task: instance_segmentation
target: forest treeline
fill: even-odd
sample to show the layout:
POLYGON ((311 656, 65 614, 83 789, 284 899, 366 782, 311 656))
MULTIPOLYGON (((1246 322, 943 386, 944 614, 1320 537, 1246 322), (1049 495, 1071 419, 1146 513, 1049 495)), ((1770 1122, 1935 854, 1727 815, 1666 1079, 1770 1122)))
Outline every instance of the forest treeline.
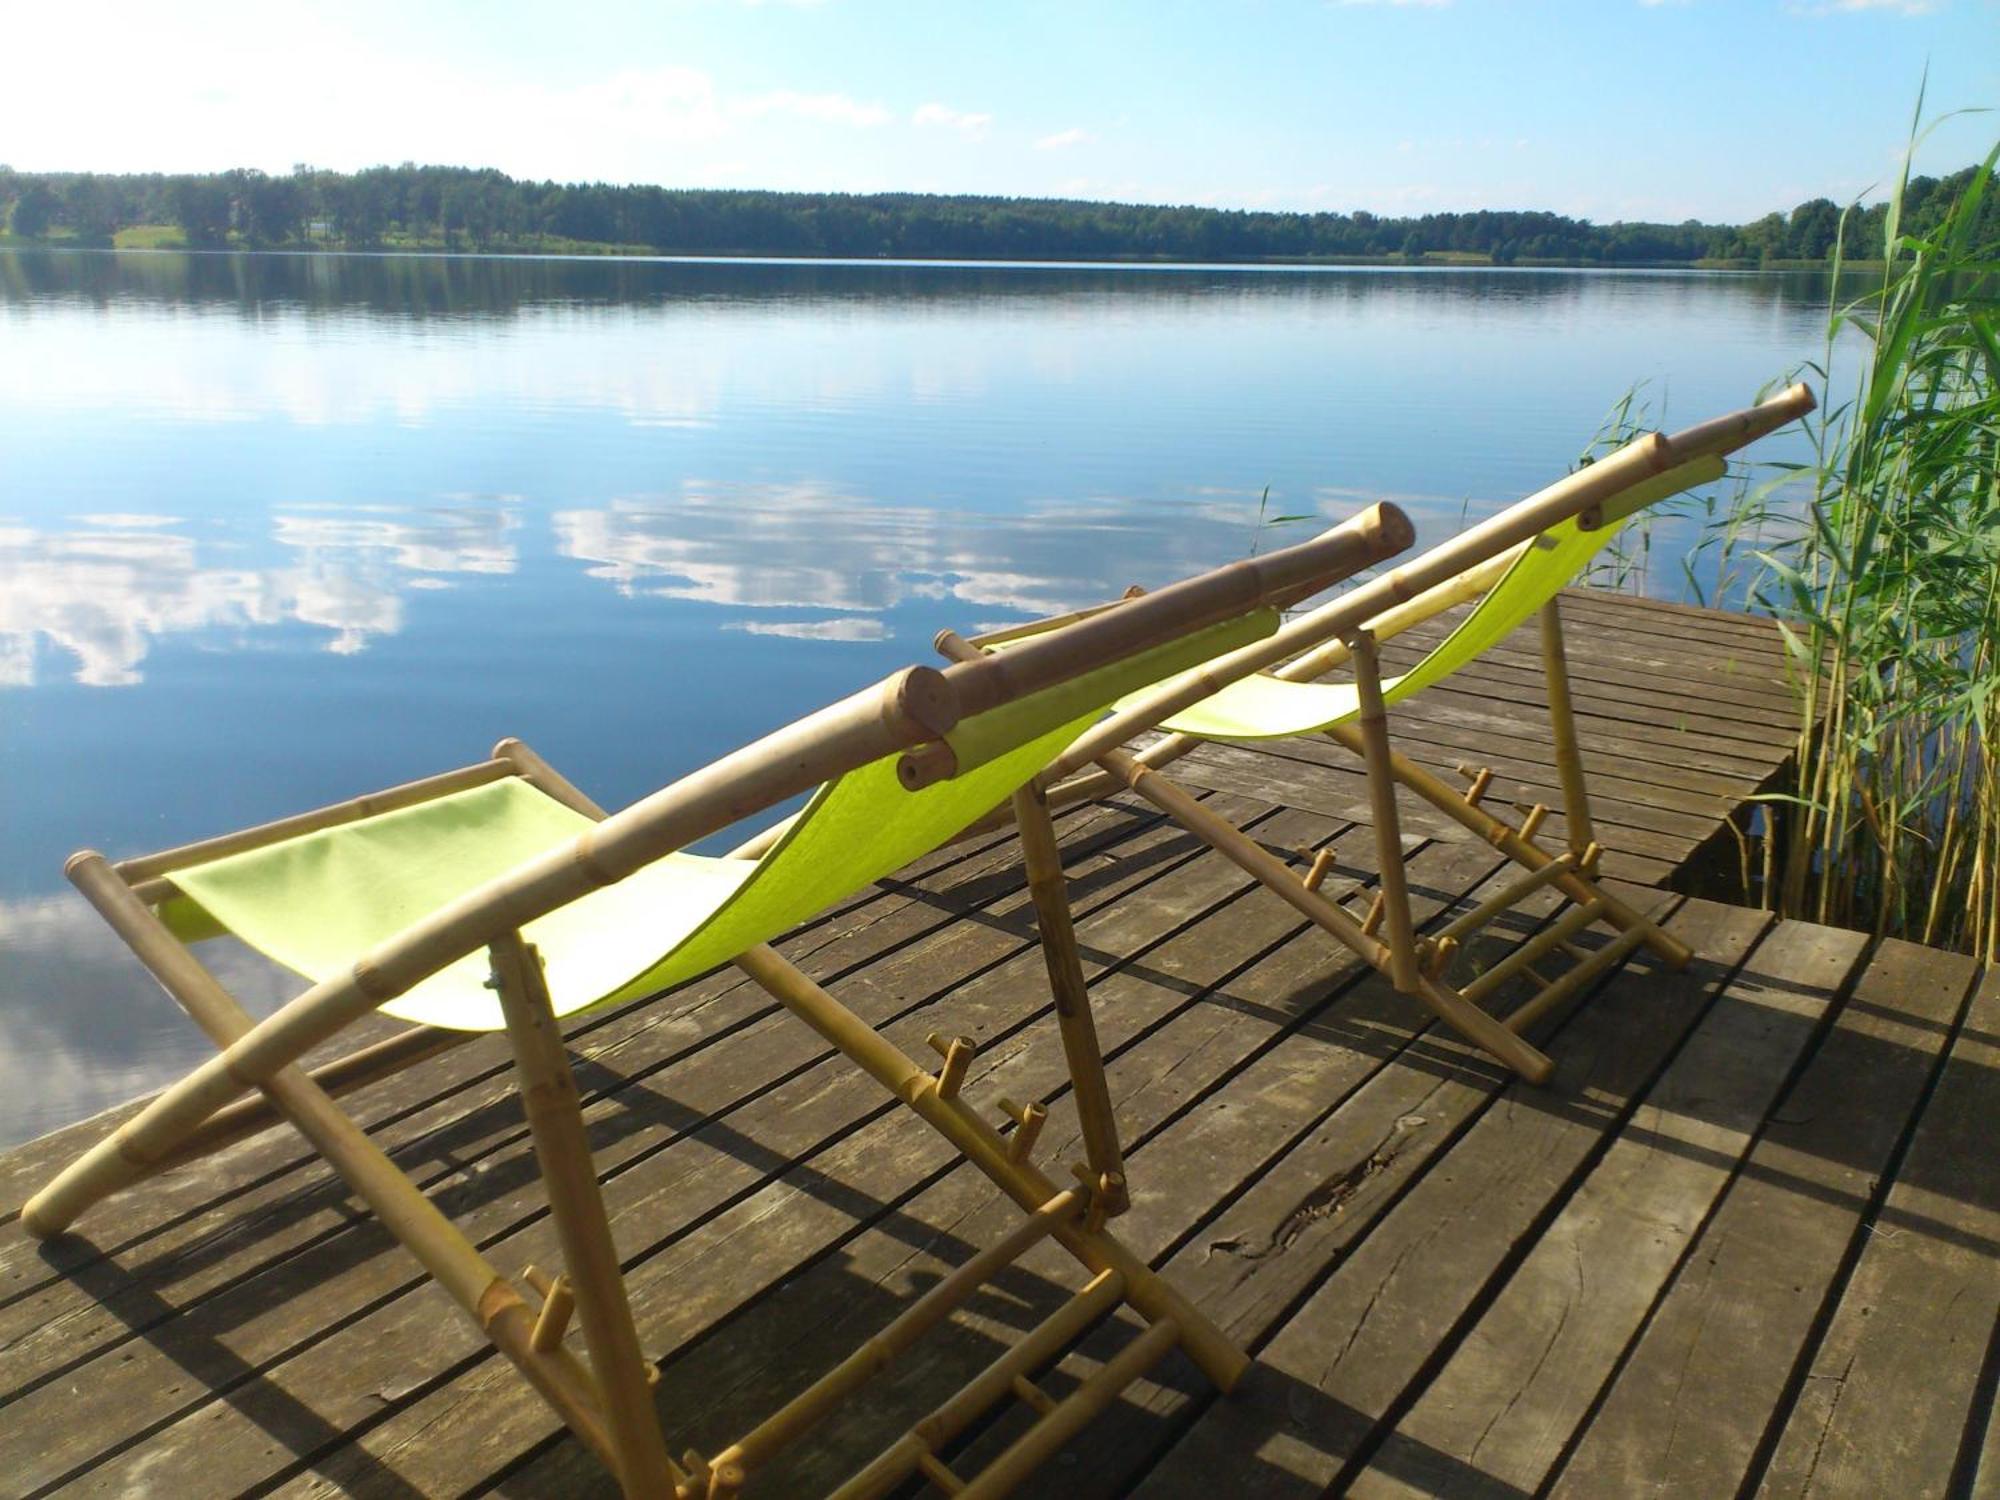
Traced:
MULTIPOLYGON (((110 245, 122 230, 171 226, 193 248, 427 248, 510 251, 602 248, 653 253, 980 259, 1139 259, 1215 261, 1485 257, 1497 263, 1545 261, 1617 264, 1711 261, 1757 264, 1825 260, 1833 250, 1841 208, 1823 197, 1742 225, 1623 223, 1600 224, 1541 211, 1483 211, 1394 218, 1367 213, 1297 213, 976 196, 791 193, 515 180, 497 171, 406 164, 341 173, 300 166, 288 175, 239 170, 201 175, 0 172, 0 223, 17 239, 110 245)), ((1914 176, 1907 185, 1903 225, 1919 234, 1942 216, 1974 168, 1940 179, 1914 176)), ((1858 210, 1847 243, 1879 248, 1886 203, 1858 210)), ((2000 230, 2000 196, 1988 196, 1984 215, 2000 230)))

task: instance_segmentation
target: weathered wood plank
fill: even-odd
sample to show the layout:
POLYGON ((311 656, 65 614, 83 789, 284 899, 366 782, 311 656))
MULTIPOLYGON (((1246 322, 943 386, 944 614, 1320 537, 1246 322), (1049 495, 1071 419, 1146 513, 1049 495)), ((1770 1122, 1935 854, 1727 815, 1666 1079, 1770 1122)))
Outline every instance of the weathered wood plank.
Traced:
POLYGON ((1350 1488, 1355 1496, 1424 1493, 1474 1472, 1486 1480, 1532 1494, 1548 1475, 1736 1168, 1773 1101, 1867 947, 1862 934, 1790 923, 1781 925, 1751 954, 1606 1153, 1540 1238, 1350 1488))
POLYGON ((1203 1306, 1258 1349, 1259 1364, 1231 1399, 1210 1404, 1137 1489, 1142 1496, 1187 1493, 1189 1478, 1230 1461, 1242 1496, 1317 1494, 1366 1444, 1419 1378, 1432 1352, 1474 1305, 1496 1270, 1532 1238, 1711 1003, 1767 924, 1760 914, 1689 902, 1672 924, 1708 956, 1677 975, 1638 963, 1612 979, 1566 1021, 1551 1045, 1558 1072, 1547 1091, 1464 1075, 1438 1084, 1393 1068, 1376 1081, 1370 1129, 1315 1139, 1324 1154, 1301 1150, 1246 1193, 1175 1258, 1200 1291, 1203 1306), (1324 1182, 1359 1173, 1361 1187, 1332 1215, 1288 1230, 1311 1188, 1314 1165, 1324 1182), (1238 1246, 1282 1245, 1285 1253, 1244 1261, 1238 1246))
POLYGON ((1758 1491, 1767 1497, 1946 1494, 1970 1423, 1981 1430, 1989 1413, 1973 1407, 2000 1308, 2000 1178, 1993 1161, 1994 1126, 2000 1119, 2000 970, 1989 970, 1965 1017, 1880 1214, 1870 1223, 1865 1244, 1758 1491))
POLYGON ((1973 964, 1964 958, 1889 940, 1879 947, 1821 1045, 1775 1109, 1740 1175, 1702 1233, 1556 1479, 1552 1494, 1598 1495, 1644 1483, 1654 1495, 1700 1497, 1734 1492, 1748 1480, 1767 1428, 1786 1414, 1776 1410, 1855 1234, 1973 977, 1973 964))

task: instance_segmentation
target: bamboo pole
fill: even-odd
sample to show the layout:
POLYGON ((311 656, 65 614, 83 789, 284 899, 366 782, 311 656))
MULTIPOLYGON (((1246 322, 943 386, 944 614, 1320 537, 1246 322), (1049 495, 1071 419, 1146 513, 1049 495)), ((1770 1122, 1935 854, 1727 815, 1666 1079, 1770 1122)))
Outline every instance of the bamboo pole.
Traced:
POLYGON ((1057 839, 1042 792, 1031 784, 1014 794, 1013 804, 1031 894, 1088 1164, 1103 1212, 1110 1217, 1124 1213, 1130 1206, 1116 1121, 1074 930, 1057 839))
MULTIPOLYGON (((1525 868, 1538 872, 1557 858, 1522 838, 1513 828, 1467 801, 1444 782, 1399 752, 1390 752, 1397 781, 1525 868)), ((1620 929, 1642 928, 1646 945, 1673 968, 1683 968, 1693 955, 1689 947, 1593 882, 1567 867, 1551 880, 1568 898, 1579 903, 1602 902, 1604 919, 1620 929)), ((1361 740, 1351 726, 1336 725, 1324 732, 1355 755, 1363 753, 1361 740)))
POLYGON ((1176 1342, 1178 1331, 1169 1320, 1150 1325, 965 1485, 961 1493, 968 1500, 994 1500, 1009 1493, 1101 1413, 1130 1385, 1161 1359, 1176 1342))
POLYGON ((601 821, 608 815, 607 811, 586 795, 522 740, 510 736, 498 741, 491 753, 493 759, 506 762, 518 776, 554 799, 594 820, 601 821))
POLYGON ((498 780, 511 773, 506 765, 488 760, 248 828, 117 863, 116 873, 133 885, 187 867, 431 800, 498 780))
POLYGON ((1128 588, 1118 599, 1034 620, 1003 627, 971 638, 974 645, 989 647, 1044 633, 1097 615, 1119 607, 1144 594, 1145 590, 1135 585, 1128 588))
POLYGON ((714 1468, 733 1463, 747 1472, 763 1467, 780 1450, 829 1415, 844 1400, 889 1365, 986 1282, 1062 1224, 1076 1218, 1085 1204, 1085 1194, 1067 1189, 1022 1220, 1007 1236, 968 1260, 928 1290, 920 1299, 823 1377, 713 1459, 714 1468))
MULTIPOLYGON (((946 1100, 939 1094, 933 1077, 768 946, 756 945, 737 958, 738 967, 924 1119, 1026 1211, 1033 1212, 1056 1194, 1056 1185, 1030 1162, 1014 1160, 1003 1137, 959 1099, 946 1100)), ((1186 1297, 1108 1234, 1064 1224, 1054 1236, 1092 1272, 1116 1270, 1124 1282, 1127 1301, 1149 1321, 1173 1318, 1191 1359, 1221 1392, 1232 1390, 1249 1361, 1186 1297)))
POLYGON ((1104 1271, 1019 1342, 1005 1351, 981 1372, 858 1473, 830 1493, 829 1500, 880 1500, 921 1464, 922 1458, 947 1445, 994 1403, 1011 1392, 1014 1379, 1054 1359, 1065 1348, 1119 1304, 1126 1291, 1121 1277, 1114 1271, 1104 1271))
MULTIPOLYGON (((518 1367, 577 1435, 609 1464, 612 1450, 587 1376, 570 1360, 538 1354, 531 1345, 534 1317, 519 1294, 361 1130, 294 1065, 274 1072, 260 1083, 276 1107, 329 1162, 384 1226, 518 1367)), ((215 1041, 251 1028, 250 1018, 208 969, 182 946, 100 855, 86 853, 70 860, 66 873, 160 984, 215 1041)), ((43 1239, 64 1227, 44 1214, 41 1194, 21 1210, 23 1228, 43 1239)))
MULTIPOLYGON (((1551 526, 1605 504, 1697 460, 1710 460, 1784 425, 1813 408, 1810 390, 1800 383, 1768 401, 1669 436, 1646 434, 1605 458, 1571 474, 1435 548, 1289 623, 1268 639, 1219 658, 1202 671, 1165 684, 1094 727, 1043 773, 1042 784, 1053 787, 1095 758, 1098 748, 1118 745, 1234 681, 1329 640, 1345 636, 1390 608, 1412 601, 1540 535, 1551 526)), ((1151 751, 1159 754, 1147 764, 1164 765, 1199 742, 1174 735, 1151 751)), ((1331 664, 1321 659, 1307 675, 1315 675, 1331 664)))
POLYGON ((624 1288, 621 1265, 614 1246, 581 1118, 581 1107, 536 950, 516 933, 507 933, 491 944, 492 977, 514 1052, 523 1106, 564 1256, 565 1270, 583 1326, 591 1366, 616 1456, 614 1468, 627 1500, 658 1500, 686 1478, 667 1454, 624 1288))
POLYGON ((1634 928, 1621 933, 1560 976, 1506 1017, 1505 1022, 1509 1029, 1518 1033, 1581 990, 1587 984, 1634 952, 1644 939, 1643 930, 1634 928))
POLYGON ((1377 504, 1308 542, 1250 559, 1244 559, 1173 584, 1000 653, 984 654, 943 670, 963 718, 1207 626, 1273 603, 1291 600, 1302 590, 1316 591, 1407 549, 1415 530, 1398 506, 1377 504))
POLYGON ((1348 642, 1354 664, 1360 709, 1358 727, 1366 749, 1364 765, 1370 795, 1378 871, 1381 924, 1386 928, 1390 977, 1398 990, 1413 994, 1419 983, 1419 964, 1403 859, 1385 706, 1381 688, 1379 657, 1373 636, 1365 629, 1356 632, 1348 642))
POLYGON ((1574 857, 1566 852, 1553 858, 1549 864, 1520 876, 1436 933, 1434 941, 1441 944, 1448 940, 1461 941, 1505 911, 1509 910, 1535 891, 1550 884, 1562 874, 1574 868, 1574 857))
POLYGON ((1573 906, 1556 921, 1516 946, 1492 966, 1462 987, 1460 992, 1470 1001, 1479 1004, 1518 974, 1530 969, 1536 960, 1560 947, 1601 917, 1604 911, 1599 901, 1573 906))
MULTIPOLYGON (((1308 890, 1285 863, 1163 776, 1143 766, 1125 752, 1113 751, 1101 756, 1101 763, 1125 779, 1126 785, 1148 799, 1385 975, 1390 973, 1389 947, 1366 933, 1347 912, 1319 892, 1308 890)), ((1534 1083, 1545 1081, 1552 1071, 1551 1060, 1445 986, 1418 973, 1408 992, 1464 1037, 1534 1083)))
POLYGON ((1559 603, 1552 598, 1537 615, 1546 683, 1546 690, 1569 848, 1581 860, 1583 850, 1594 840, 1584 767, 1574 719, 1559 603))

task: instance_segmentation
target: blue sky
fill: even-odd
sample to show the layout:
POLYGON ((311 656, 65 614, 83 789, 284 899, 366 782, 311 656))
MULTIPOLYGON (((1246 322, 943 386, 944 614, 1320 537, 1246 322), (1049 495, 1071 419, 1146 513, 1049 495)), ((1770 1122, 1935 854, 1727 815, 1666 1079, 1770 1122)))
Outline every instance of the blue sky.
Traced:
MULTIPOLYGON (((358 0, 318 8, 231 0, 182 8, 115 0, 91 6, 15 8, 0 106, 0 160, 22 169, 189 170, 310 163, 344 169, 401 159, 496 167, 518 176, 851 191, 953 191, 1392 213, 1487 207, 1546 207, 1595 219, 1741 220, 1821 194, 1843 200, 1891 177, 1925 65, 1932 111, 2000 104, 2000 5, 1993 0, 1080 0, 972 5, 948 0, 627 0, 569 5, 358 0)), ((1919 159, 1940 172, 1969 163, 2000 135, 2000 114, 1945 122, 1919 159)))

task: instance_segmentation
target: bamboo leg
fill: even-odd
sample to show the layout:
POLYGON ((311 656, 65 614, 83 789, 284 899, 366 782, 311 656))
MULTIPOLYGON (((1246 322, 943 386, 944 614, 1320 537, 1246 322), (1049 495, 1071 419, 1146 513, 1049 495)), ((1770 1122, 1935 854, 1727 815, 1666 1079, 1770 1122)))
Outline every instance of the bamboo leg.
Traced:
POLYGON ((1031 784, 1014 794, 1013 807, 1084 1143, 1085 1154, 1099 1204, 1106 1215, 1122 1214, 1129 1206, 1122 1153, 1087 988, 1076 943, 1057 841, 1043 792, 1031 784))
MULTIPOLYGON (((757 945, 736 958, 741 969, 932 1126, 1021 1207, 1033 1213, 1057 1194, 1056 1185, 1031 1162, 1014 1160, 1002 1135, 960 1100, 941 1098, 933 1076, 765 944, 757 945)), ((1180 1328, 1182 1345, 1212 1383, 1227 1393, 1248 1367, 1249 1359, 1177 1290, 1112 1237, 1071 1223, 1057 1227, 1053 1236, 1093 1272, 1115 1270, 1124 1282, 1126 1300, 1151 1323, 1170 1317, 1180 1328)))
POLYGON ((622 1281, 622 1271, 611 1236, 581 1120, 580 1103, 535 949, 511 932, 491 945, 493 976, 521 1080, 521 1094, 585 1334, 589 1356, 616 1455, 615 1469, 627 1500, 652 1500, 670 1493, 685 1477, 668 1457, 622 1281))
POLYGON ((1538 618, 1553 739, 1563 796, 1569 848, 1580 859, 1594 836, 1589 811, 1586 779, 1576 734, 1559 605, 1553 597, 1538 613, 1538 618))
MULTIPOLYGON (((611 1448, 586 1374, 570 1360, 538 1353, 532 1346, 534 1316, 516 1290, 295 1063, 279 1070, 259 1085, 284 1116, 323 1155, 381 1222, 479 1325, 589 1447, 610 1463, 611 1448)), ((100 856, 86 855, 70 862, 70 877, 151 973, 218 1044, 251 1028, 251 1019, 204 965, 185 949, 100 856)), ((22 1212, 24 1227, 42 1237, 64 1227, 40 1216, 37 1197, 22 1212)))
MULTIPOLYGON (((1351 916, 1319 892, 1308 890, 1288 867, 1228 821, 1213 813, 1159 773, 1151 771, 1125 752, 1110 752, 1099 762, 1127 779, 1129 785, 1381 972, 1389 973, 1389 947, 1365 933, 1351 916)), ((1449 988, 1419 973, 1408 992, 1468 1040, 1532 1082, 1544 1082, 1553 1070, 1551 1060, 1449 988)))
POLYGON ((1390 958, 1390 977, 1399 990, 1412 994, 1418 986, 1419 968, 1401 844, 1385 708, 1381 691, 1378 653, 1374 636, 1362 629, 1347 641, 1355 670, 1360 707, 1359 728, 1367 751, 1364 760, 1370 795, 1379 877, 1379 888, 1390 958))
MULTIPOLYGON (((1398 751, 1390 751, 1390 761, 1397 781, 1527 869, 1539 871, 1555 858, 1522 839, 1514 829, 1469 803, 1446 784, 1398 751)), ((1598 900, 1605 902, 1605 920, 1622 930, 1641 929, 1643 942, 1674 969, 1685 966, 1693 951, 1629 906, 1571 870, 1563 872, 1553 883, 1573 900, 1582 903, 1598 900)), ((1356 755, 1365 755, 1365 743, 1352 725, 1333 725, 1325 730, 1329 737, 1356 755)))

